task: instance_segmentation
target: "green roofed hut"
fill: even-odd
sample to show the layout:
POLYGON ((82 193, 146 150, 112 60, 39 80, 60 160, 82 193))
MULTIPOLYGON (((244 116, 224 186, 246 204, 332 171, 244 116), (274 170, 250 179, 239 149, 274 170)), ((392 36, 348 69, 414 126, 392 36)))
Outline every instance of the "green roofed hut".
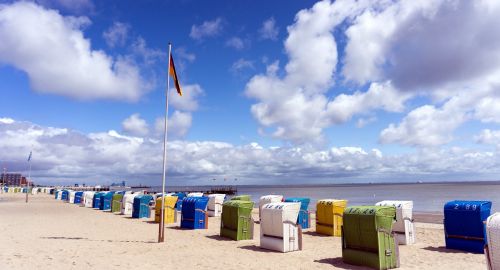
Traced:
POLYGON ((254 202, 250 201, 236 200, 230 200, 223 204, 221 219, 221 223, 220 236, 229 238, 237 241, 242 240, 246 240, 253 239, 253 234, 254 222, 251 214, 254 206, 254 202))
POLYGON ((376 269, 390 269, 399 267, 399 248, 394 234, 391 230, 396 217, 396 211, 395 207, 387 206, 353 206, 345 209, 343 216, 342 239, 342 253, 343 261, 349 264, 367 266, 376 269))

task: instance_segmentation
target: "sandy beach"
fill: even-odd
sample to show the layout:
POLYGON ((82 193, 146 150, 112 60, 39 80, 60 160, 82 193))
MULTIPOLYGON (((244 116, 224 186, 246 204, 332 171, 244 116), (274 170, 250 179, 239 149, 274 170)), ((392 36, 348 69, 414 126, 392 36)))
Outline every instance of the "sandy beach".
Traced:
MULTIPOLYGON (((57 201, 51 195, 41 194, 30 196, 30 202, 26 205, 23 194, 0 194, 0 266, 1 270, 21 269, 129 269, 136 267, 143 269, 164 269, 171 268, 204 269, 367 269, 342 263, 340 238, 321 236, 314 233, 314 226, 304 232, 304 250, 296 252, 282 253, 259 249, 259 224, 255 225, 255 239, 237 242, 219 237, 220 218, 209 218, 209 230, 183 230, 174 225, 168 225, 165 231, 166 242, 159 244, 157 238, 158 225, 146 219, 140 220, 57 201)), ((444 249, 443 224, 417 223, 417 244, 410 246, 400 246, 401 269, 486 269, 484 255, 467 253, 444 249)))

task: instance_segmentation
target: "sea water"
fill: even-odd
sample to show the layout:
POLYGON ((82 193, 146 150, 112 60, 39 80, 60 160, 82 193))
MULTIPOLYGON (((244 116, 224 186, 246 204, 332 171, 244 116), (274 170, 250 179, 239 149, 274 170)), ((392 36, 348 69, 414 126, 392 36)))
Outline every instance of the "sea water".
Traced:
MULTIPOLYGON (((371 205, 383 200, 412 200, 414 203, 414 211, 421 212, 442 212, 444 204, 448 201, 455 200, 488 200, 493 202, 493 207, 492 212, 496 210, 500 211, 500 183, 476 182, 474 183, 432 183, 410 184, 363 184, 341 185, 314 185, 272 186, 237 186, 238 194, 247 194, 251 195, 254 202, 258 202, 260 196, 272 194, 282 195, 286 197, 309 197, 311 200, 310 209, 314 209, 317 200, 324 199, 344 199, 348 200, 348 205, 371 205)), ((177 190, 189 190, 196 187, 174 187, 177 190)), ((210 187, 197 187, 200 190, 211 188, 210 187)), ((173 187, 168 187, 172 190, 173 187)))

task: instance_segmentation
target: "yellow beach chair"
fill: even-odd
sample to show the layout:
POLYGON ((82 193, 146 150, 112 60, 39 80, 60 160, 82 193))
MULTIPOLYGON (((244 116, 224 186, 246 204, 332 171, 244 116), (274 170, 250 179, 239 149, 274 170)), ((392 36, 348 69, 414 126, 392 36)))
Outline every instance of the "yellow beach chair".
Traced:
MULTIPOLYGON (((170 224, 175 222, 175 205, 177 201, 177 196, 165 196, 164 219, 164 224, 170 224)), ((162 197, 161 196, 156 199, 155 214, 155 222, 160 222, 161 216, 162 201, 162 197)))
POLYGON ((332 236, 341 236, 341 229, 343 222, 343 212, 347 205, 347 200, 324 199, 317 202, 316 211, 316 232, 320 234, 332 236))

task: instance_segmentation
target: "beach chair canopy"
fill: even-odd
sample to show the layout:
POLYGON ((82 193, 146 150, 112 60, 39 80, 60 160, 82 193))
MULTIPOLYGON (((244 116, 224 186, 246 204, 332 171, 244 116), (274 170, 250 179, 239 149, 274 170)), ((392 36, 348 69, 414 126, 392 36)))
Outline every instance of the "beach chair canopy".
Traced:
POLYGON ((134 193, 132 194, 126 194, 123 196, 121 210, 121 214, 128 215, 132 215, 134 199, 137 196, 141 194, 137 193, 134 193))
POLYGON ((261 217, 261 230, 260 245, 262 248, 284 252, 288 252, 302 249, 301 246, 302 233, 300 227, 296 223, 300 209, 300 203, 292 202, 280 202, 278 203, 270 203, 263 206, 261 217))
POLYGON ((109 192, 105 192, 101 198, 100 205, 99 209, 102 210, 111 210, 112 199, 115 192, 113 191, 107 191, 109 192))
POLYGON ((264 195, 259 198, 259 219, 261 218, 261 214, 262 208, 265 204, 272 203, 282 202, 283 200, 283 196, 281 195, 264 195))
POLYGON ((352 206, 345 209, 343 217, 342 252, 344 262, 349 264, 358 265, 362 265, 378 269, 389 269, 399 267, 398 246, 392 231, 392 227, 396 214, 396 209, 391 206, 352 206))
POLYGON ((253 209, 254 203, 251 201, 245 201, 231 200, 224 203, 223 206, 221 218, 221 226, 220 235, 234 240, 245 240, 253 238, 253 229, 254 223, 251 214, 253 209))
POLYGON ((75 204, 80 204, 82 200, 82 197, 84 192, 82 191, 77 191, 79 192, 75 192, 74 203, 75 204))
POLYGON ((92 208, 93 206, 93 200, 95 192, 93 191, 85 191, 83 195, 83 203, 85 207, 92 208))
POLYGON ((114 194, 113 193, 111 208, 111 212, 121 212, 123 197, 124 197, 123 193, 125 192, 118 192, 114 194))
POLYGON ((413 201, 384 200, 375 204, 378 206, 392 206, 396 208, 396 221, 393 225, 392 231, 396 233, 396 236, 399 244, 405 244, 403 245, 412 244, 415 242, 415 236, 413 220, 412 214, 413 208, 413 201))
POLYGON ((150 212, 150 204, 153 200, 153 199, 152 195, 141 194, 134 197, 133 207, 132 212, 132 217, 135 218, 149 218, 151 213, 150 212))
POLYGON ((189 193, 188 192, 187 197, 203 197, 203 193, 199 192, 194 192, 193 193, 189 193))
POLYGON ((94 194, 93 201, 93 208, 99 209, 101 205, 101 201, 104 194, 104 192, 97 192, 94 194))
POLYGON ((329 199, 322 199, 317 201, 316 210, 316 232, 320 234, 334 236, 341 236, 341 229, 343 222, 343 215, 345 208, 347 204, 347 200, 329 199))
POLYGON ((175 195, 178 199, 175 207, 177 211, 181 211, 182 207, 182 202, 183 200, 186 196, 186 194, 182 192, 176 192, 178 193, 174 193, 174 197, 175 195))
POLYGON ((162 195, 161 196, 156 199, 155 208, 155 222, 160 222, 161 218, 161 210, 163 201, 165 202, 164 211, 164 223, 166 224, 170 224, 175 222, 175 207, 178 198, 175 196, 165 196, 164 200, 162 195))
POLYGON ((208 225, 207 222, 207 215, 206 210, 208 202, 208 197, 185 197, 182 202, 181 221, 181 227, 191 229, 206 229, 208 225))
POLYGON ((498 212, 488 217, 486 222, 487 240, 487 263, 489 267, 488 269, 495 270, 500 270, 500 213, 498 212))
POLYGON ((220 216, 222 212, 222 205, 226 196, 225 194, 210 194, 209 196, 208 194, 209 201, 207 207, 208 215, 213 217, 214 216, 220 216))
POLYGON ((301 205, 298 217, 297 222, 303 229, 306 229, 310 227, 310 215, 308 209, 310 201, 310 198, 300 197, 291 197, 285 199, 285 202, 297 202, 301 204, 301 205))
POLYGON ((455 249, 477 253, 484 253, 484 245, 487 243, 485 225, 484 223, 490 215, 492 203, 489 201, 466 201, 454 200, 446 203, 444 207, 444 220, 446 247, 450 249, 455 249))

